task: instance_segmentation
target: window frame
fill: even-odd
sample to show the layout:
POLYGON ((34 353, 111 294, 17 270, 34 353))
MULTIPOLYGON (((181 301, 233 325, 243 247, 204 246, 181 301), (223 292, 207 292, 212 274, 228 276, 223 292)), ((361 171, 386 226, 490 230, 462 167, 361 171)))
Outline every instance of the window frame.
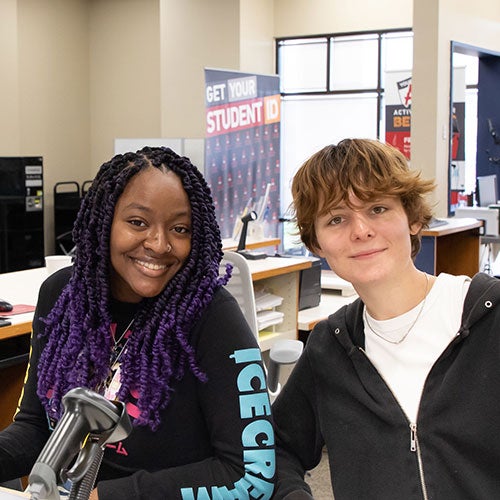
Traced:
POLYGON ((279 76, 280 62, 280 49, 285 43, 303 40, 326 40, 326 79, 324 91, 307 91, 289 92, 281 91, 280 94, 282 98, 297 96, 325 96, 338 95, 371 94, 375 93, 377 96, 377 122, 376 126, 377 138, 380 139, 382 133, 385 134, 385 130, 381 131, 384 96, 385 90, 382 83, 383 77, 382 42, 384 35, 399 33, 413 33, 412 28, 393 28, 395 29, 377 30, 370 30, 297 36, 275 37, 275 71, 279 76), (378 45, 377 86, 374 88, 356 88, 337 90, 330 90, 331 84, 331 62, 332 64, 331 49, 332 43, 337 39, 359 37, 365 36, 376 36, 378 45))

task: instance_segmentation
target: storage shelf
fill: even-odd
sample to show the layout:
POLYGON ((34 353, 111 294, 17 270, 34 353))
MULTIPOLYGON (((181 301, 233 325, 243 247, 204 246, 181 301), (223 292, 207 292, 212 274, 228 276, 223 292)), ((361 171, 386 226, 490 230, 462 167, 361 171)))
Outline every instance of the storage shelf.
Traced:
POLYGON ((249 261, 250 268, 255 289, 264 290, 269 293, 283 298, 281 304, 274 306, 274 310, 283 313, 283 321, 259 332, 259 344, 262 351, 268 351, 277 339, 298 339, 298 333, 297 323, 298 317, 299 287, 300 271, 311 267, 311 260, 304 258, 292 258, 269 257, 261 260, 249 261))

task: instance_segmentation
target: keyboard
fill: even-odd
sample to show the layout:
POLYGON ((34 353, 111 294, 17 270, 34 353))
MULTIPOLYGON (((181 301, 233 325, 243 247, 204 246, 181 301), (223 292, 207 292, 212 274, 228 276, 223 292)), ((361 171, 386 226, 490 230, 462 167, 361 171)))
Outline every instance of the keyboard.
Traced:
POLYGON ((448 222, 445 220, 434 218, 432 218, 428 225, 429 229, 437 227, 444 225, 446 225, 448 222))

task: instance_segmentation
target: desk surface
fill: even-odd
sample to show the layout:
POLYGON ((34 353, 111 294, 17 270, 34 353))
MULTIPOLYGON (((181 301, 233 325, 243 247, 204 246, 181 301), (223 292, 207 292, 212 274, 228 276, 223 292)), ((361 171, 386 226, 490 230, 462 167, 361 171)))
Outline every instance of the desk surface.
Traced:
MULTIPOLYGON (((266 248, 264 247, 278 246, 281 241, 279 238, 267 238, 255 240, 249 237, 246 242, 246 248, 249 249, 266 248)), ((237 241, 232 238, 227 238, 222 240, 222 244, 223 250, 229 251, 233 251, 237 249, 239 241, 237 241)))
POLYGON ((30 494, 5 488, 1 487, 0 488, 0 500, 13 500, 21 498, 30 498, 31 496, 30 494))
POLYGON ((422 236, 442 236, 472 229, 482 227, 483 223, 484 222, 474 218, 462 218, 457 217, 453 218, 442 219, 447 221, 447 224, 437 226, 434 228, 429 228, 422 231, 422 236))
MULTIPOLYGON (((43 267, 17 272, 0 274, 0 297, 4 298, 13 304, 21 304, 36 305, 40 286, 47 277, 47 269, 43 267)), ((265 259, 248 261, 254 281, 301 270, 312 266, 310 259, 297 257, 269 257, 265 259)), ((18 314, 9 317, 12 325, 0 328, 0 340, 13 337, 31 332, 31 324, 33 313, 18 314)))
POLYGON ((323 290, 321 296, 320 304, 316 307, 302 310, 298 313, 298 330, 308 331, 312 330, 317 323, 334 313, 339 309, 357 299, 358 295, 343 296, 340 291, 323 290))
POLYGON ((293 272, 312 267, 312 263, 311 259, 303 257, 268 257, 264 259, 254 260, 248 260, 249 266, 252 276, 252 280, 255 281, 293 272))
MULTIPOLYGON (((0 297, 15 305, 17 304, 36 305, 38 297, 39 288, 48 275, 45 267, 0 274, 0 297)), ((26 313, 9 316, 9 320, 13 325, 0 328, 0 340, 3 339, 25 334, 31 332, 31 322, 33 317, 33 313, 26 313)))

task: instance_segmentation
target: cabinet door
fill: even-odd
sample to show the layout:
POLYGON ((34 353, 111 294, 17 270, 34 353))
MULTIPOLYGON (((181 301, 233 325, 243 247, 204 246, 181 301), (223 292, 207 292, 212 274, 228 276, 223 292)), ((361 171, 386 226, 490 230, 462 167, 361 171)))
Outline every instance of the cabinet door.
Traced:
POLYGON ((415 264, 418 269, 432 275, 436 274, 436 241, 437 237, 431 236, 423 236, 421 242, 421 249, 415 260, 415 264))

